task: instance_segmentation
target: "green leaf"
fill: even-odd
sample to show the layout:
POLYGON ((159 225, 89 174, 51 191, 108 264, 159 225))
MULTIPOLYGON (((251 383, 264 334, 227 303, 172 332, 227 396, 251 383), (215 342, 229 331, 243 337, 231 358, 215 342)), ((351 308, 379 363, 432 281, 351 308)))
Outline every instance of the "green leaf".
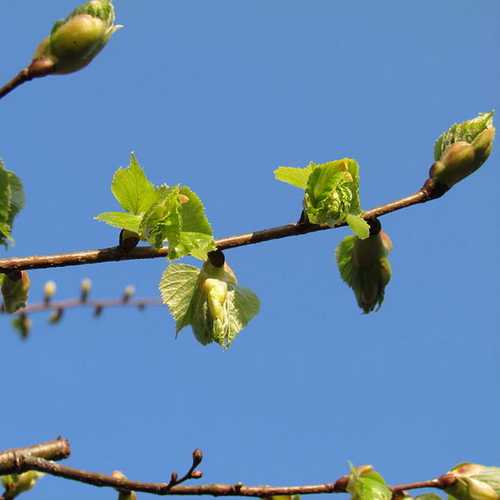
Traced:
POLYGON ((159 201, 145 214, 140 227, 140 235, 156 247, 160 247, 164 241, 168 239, 169 252, 169 259, 177 259, 187 255, 191 255, 202 260, 206 260, 208 251, 216 250, 211 227, 205 214, 203 205, 199 197, 186 186, 177 186, 170 188, 163 188, 160 192, 159 201))
POLYGON ((13 313, 20 309, 25 307, 27 302, 30 286, 30 279, 27 271, 21 271, 21 275, 20 279, 12 279, 8 276, 6 274, 2 280, 1 287, 5 310, 9 313, 13 313))
POLYGON ((392 500, 392 490, 386 485, 382 476, 371 468, 371 466, 363 466, 356 468, 352 468, 349 479, 347 490, 351 495, 352 500, 392 500))
POLYGON ((311 162, 308 166, 304 167, 290 167, 282 166, 277 168, 274 172, 275 178, 280 181, 291 185, 299 188, 305 190, 307 186, 308 179, 314 168, 318 164, 311 162))
POLYGON ((345 221, 347 214, 360 215, 359 186, 359 167, 355 161, 348 158, 343 159, 317 165, 309 177, 304 198, 304 208, 310 222, 317 224, 325 224, 331 226, 345 221))
POLYGON ((123 209, 137 215, 145 213, 157 200, 158 195, 156 187, 148 180, 143 170, 139 164, 134 154, 131 154, 129 166, 125 168, 121 167, 115 173, 112 180, 112 185, 111 189, 113 194, 123 209))
POLYGON ((225 349, 229 347, 239 333, 258 312, 259 308, 259 300, 252 291, 238 286, 234 274, 227 264, 222 268, 217 268, 206 262, 201 271, 193 266, 174 264, 170 265, 164 273, 160 282, 160 290, 163 301, 168 307, 176 322, 176 331, 179 332, 184 326, 191 325, 196 338, 203 346, 212 342, 217 342, 225 349))
POLYGON ((189 309, 195 293, 200 273, 200 269, 191 265, 181 264, 170 264, 161 277, 159 288, 163 302, 167 305, 176 323, 176 333, 178 333, 182 328, 190 323, 189 309))
POLYGON ((427 494, 417 495, 419 496, 415 497, 415 500, 441 500, 441 497, 438 495, 434 493, 425 493, 427 494))
POLYGON ((392 247, 390 239, 385 232, 382 231, 363 240, 355 236, 348 236, 338 246, 336 252, 337 265, 342 278, 353 291, 359 306, 365 314, 379 309, 385 297, 385 289, 390 280, 392 272, 390 263, 387 257, 392 247))
POLYGON ((485 130, 493 125, 493 118, 494 112, 489 112, 485 113, 480 113, 476 118, 459 123, 454 124, 437 139, 434 149, 434 157, 436 161, 440 160, 445 150, 451 145, 457 142, 463 141, 472 144, 475 138, 485 130))
POLYGON ((170 239, 169 242, 169 259, 179 258, 185 255, 191 255, 201 260, 206 260, 208 252, 216 249, 211 226, 206 216, 203 204, 198 196, 188 187, 182 186, 179 190, 181 196, 187 197, 188 201, 180 204, 180 216, 181 226, 178 241, 174 241, 174 253, 170 256, 170 239))
POLYGON ((13 241, 11 235, 13 222, 15 217, 24 206, 24 194, 21 181, 13 172, 6 170, 2 161, 0 159, 0 244, 6 245, 8 241, 13 241))
POLYGON ((140 215, 135 215, 131 213, 125 212, 105 212, 100 214, 93 219, 103 222, 111 226, 122 229, 126 229, 133 232, 138 233, 142 218, 140 215))
POLYGON ((36 485, 37 481, 46 474, 35 471, 29 471, 19 474, 12 474, 0 477, 0 479, 6 491, 8 498, 13 499, 20 495, 20 494, 30 490, 36 485))
POLYGON ((355 235, 361 239, 365 239, 369 237, 370 233, 370 227, 368 223, 361 217, 358 215, 347 214, 346 218, 346 222, 349 226, 355 235))

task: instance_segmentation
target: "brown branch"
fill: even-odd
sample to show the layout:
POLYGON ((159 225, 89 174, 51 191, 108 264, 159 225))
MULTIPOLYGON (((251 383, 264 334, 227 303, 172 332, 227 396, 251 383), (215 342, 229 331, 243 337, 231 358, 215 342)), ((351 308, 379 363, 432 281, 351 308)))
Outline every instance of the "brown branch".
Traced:
POLYGON ((23 457, 28 456, 38 458, 45 460, 61 460, 67 458, 71 452, 70 444, 65 438, 58 438, 57 439, 38 444, 30 447, 16 448, 7 450, 0 453, 0 475, 5 475, 15 473, 18 469, 18 463, 19 457, 23 457))
POLYGON ((30 77, 28 68, 25 68, 19 72, 15 77, 2 87, 0 89, 0 99, 8 94, 22 84, 32 79, 32 77, 30 77))
MULTIPOLYGON (((127 492, 140 492, 161 495, 194 495, 257 497, 267 497, 279 495, 301 495, 345 492, 349 481, 348 476, 342 476, 336 482, 311 485, 289 486, 248 486, 241 483, 231 484, 209 484, 194 486, 179 485, 189 479, 198 479, 202 477, 202 473, 196 469, 202 460, 202 454, 200 450, 194 450, 192 457, 192 464, 186 474, 179 479, 174 471, 169 482, 152 483, 130 480, 121 474, 106 475, 99 473, 86 471, 58 464, 31 453, 20 452, 24 449, 1 453, 0 457, 10 454, 11 461, 8 465, 9 472, 21 473, 33 470, 99 487, 108 487, 127 492)), ((436 479, 397 485, 391 488, 394 494, 408 490, 424 488, 434 488, 441 489, 451 484, 455 479, 446 475, 436 479)), ((4 470, 0 468, 0 475, 4 470)))
MULTIPOLYGON (((140 299, 132 299, 128 300, 118 299, 112 299, 90 300, 83 301, 80 299, 70 299, 58 301, 52 301, 48 303, 44 302, 29 305, 24 308, 18 310, 15 314, 28 314, 51 311, 56 312, 60 310, 64 310, 82 307, 89 307, 95 309, 101 309, 113 307, 134 307, 143 308, 149 306, 159 306, 163 304, 159 299, 145 298, 140 299)), ((0 309, 0 313, 4 313, 7 314, 4 309, 0 309)))
MULTIPOLYGON (((0 259, 0 273, 7 273, 13 271, 82 265, 116 261, 146 259, 165 257, 168 253, 168 247, 157 249, 150 247, 139 247, 127 252, 118 247, 45 256, 16 257, 8 259, 0 259)), ((295 223, 262 230, 235 236, 227 237, 216 241, 217 247, 222 250, 244 246, 292 236, 296 236, 318 231, 332 229, 330 226, 322 226, 306 223, 295 223)), ((428 189, 423 188, 415 194, 370 210, 363 214, 364 219, 369 219, 382 216, 411 206, 429 201, 435 197, 428 189)), ((334 228, 345 226, 345 222, 334 226, 334 228)))

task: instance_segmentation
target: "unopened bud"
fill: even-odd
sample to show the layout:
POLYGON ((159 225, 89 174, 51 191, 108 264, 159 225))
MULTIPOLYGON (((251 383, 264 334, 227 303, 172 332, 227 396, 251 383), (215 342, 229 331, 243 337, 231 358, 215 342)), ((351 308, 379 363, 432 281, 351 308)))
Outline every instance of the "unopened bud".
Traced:
MULTIPOLYGON (((118 487, 119 488, 116 488, 119 494, 118 500, 137 500, 137 496, 135 492, 128 491, 124 490, 122 490, 118 487)), ((126 480, 128 478, 120 471, 115 471, 112 473, 112 477, 116 479, 122 480, 126 480)))
POLYGON ((53 73, 58 74, 65 74, 80 70, 91 62, 94 57, 104 48, 113 33, 122 26, 114 25, 115 15, 111 0, 91 0, 76 8, 66 19, 55 23, 49 36, 42 41, 35 52, 29 70, 32 77, 53 73))
POLYGON ((94 317, 98 318, 99 317, 102 315, 103 310, 103 306, 101 304, 97 304, 94 309, 94 317))
POLYGON ((174 471, 174 472, 171 473, 170 482, 170 484, 174 484, 177 483, 178 477, 178 473, 174 471))
POLYGON ((201 449, 198 448, 194 450, 192 455, 193 463, 194 467, 198 466, 201 463, 203 458, 203 454, 201 449))
POLYGON ((137 246, 140 240, 140 238, 138 234, 132 231, 127 230, 123 228, 120 233, 119 240, 119 247, 124 250, 128 252, 137 246))
POLYGON ((432 181, 449 189, 455 184, 474 172, 487 160, 492 150, 495 133, 495 128, 493 124, 493 112, 480 114, 477 118, 453 125, 450 129, 440 136, 435 146, 435 162, 430 169, 429 176, 432 181))
POLYGON ((86 278, 82 280, 80 287, 80 301, 83 303, 87 302, 91 289, 92 285, 92 281, 88 278, 86 278))
POLYGON ((132 285, 128 285, 124 290, 122 298, 122 300, 125 304, 126 303, 132 298, 135 293, 135 287, 132 285))
POLYGON ((44 302, 48 304, 53 296, 54 296, 57 290, 57 286, 55 282, 51 280, 52 281, 47 281, 44 286, 43 292, 44 294, 44 302))
POLYGON ((32 320, 25 314, 21 313, 20 315, 12 320, 12 325, 14 329, 18 332, 22 340, 26 340, 28 338, 32 325, 32 320))
POLYGON ((183 194, 179 194, 178 197, 179 203, 181 204, 185 204, 189 202, 189 197, 183 194))
POLYGON ((207 296, 209 310, 213 319, 223 321, 225 316, 224 305, 226 300, 228 289, 227 283, 218 279, 208 278, 203 282, 203 289, 207 296))
POLYGON ((35 471, 29 471, 20 474, 16 474, 4 476, 3 475, 0 479, 5 489, 8 494, 8 498, 14 498, 18 496, 22 493, 31 490, 35 485, 38 480, 46 474, 35 471))
POLYGON ((13 277, 5 274, 1 288, 5 309, 8 313, 12 313, 21 308, 25 308, 28 298, 28 294, 30 286, 30 279, 28 273, 25 271, 21 271, 20 274, 13 277))
POLYGON ((203 472, 199 470, 196 470, 191 473, 191 478, 194 479, 199 479, 203 477, 203 472))
POLYGON ((455 481, 445 487, 445 491, 459 500, 500 500, 500 467, 489 467, 478 464, 465 463, 455 467, 445 477, 454 477, 455 481))
POLYGON ((64 310, 61 308, 56 308, 52 313, 49 318, 49 323, 54 325, 58 324, 61 320, 63 316, 64 310))

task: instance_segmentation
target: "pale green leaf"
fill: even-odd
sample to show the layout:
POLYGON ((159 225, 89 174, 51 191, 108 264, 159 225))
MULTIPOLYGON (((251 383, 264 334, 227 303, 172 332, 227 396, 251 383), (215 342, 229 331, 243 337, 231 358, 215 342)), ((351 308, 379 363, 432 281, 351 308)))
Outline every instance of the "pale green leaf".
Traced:
POLYGON ((299 188, 305 190, 307 185, 308 179, 313 170, 316 165, 315 163, 311 163, 305 167, 290 167, 282 166, 277 168, 274 172, 275 178, 280 181, 291 185, 299 188))
POLYGON ((13 241, 11 235, 13 222, 15 217, 24 206, 24 194, 22 184, 19 178, 13 172, 6 170, 2 161, 0 161, 0 244, 6 245, 8 240, 13 241))
POLYGON ((325 224, 331 226, 344 221, 348 214, 359 215, 359 187, 358 183, 359 175, 357 165, 353 160, 347 158, 317 165, 309 177, 304 198, 304 209, 310 222, 316 224, 325 224))
POLYGON ((351 495, 352 500, 392 500, 392 491, 385 483, 384 479, 380 474, 369 467, 364 467, 356 468, 352 468, 349 479, 347 490, 351 495))
POLYGON ((142 214, 148 210, 157 200, 157 189, 148 179, 133 153, 130 158, 130 165, 124 168, 122 167, 117 170, 113 176, 111 189, 113 194, 123 209, 137 215, 142 214))
POLYGON ((462 141, 471 144, 477 136, 486 129, 492 126, 494 112, 488 112, 486 113, 480 113, 476 118, 459 123, 454 124, 437 139, 434 149, 434 157, 437 162, 441 157, 445 150, 452 144, 462 141))
POLYGON ((415 497, 415 500, 441 500, 441 497, 438 495, 434 493, 425 493, 427 494, 417 495, 419 496, 415 497))
POLYGON ((176 329, 178 333, 184 326, 191 325, 195 336, 200 343, 204 345, 214 342, 219 343, 225 349, 229 347, 238 334, 259 311, 259 301, 253 291, 238 287, 234 274, 227 264, 222 268, 216 268, 207 262, 201 271, 192 266, 184 265, 170 265, 165 272, 160 283, 160 289, 163 300, 168 306, 170 311, 176 322, 176 329), (209 306, 209 291, 205 285, 207 279, 215 285, 223 283, 222 289, 228 291, 220 299, 220 308, 214 317, 209 306))
POLYGON ((209 251, 216 249, 213 238, 211 227, 205 214, 203 204, 197 195, 186 186, 177 186, 161 190, 159 201, 151 207, 144 217, 140 227, 140 234, 154 246, 160 247, 166 239, 169 247, 169 259, 176 259, 187 255, 191 255, 201 260, 205 260, 209 251))
POLYGON ((357 215, 348 214, 345 219, 347 223, 355 235, 362 239, 367 239, 370 235, 370 227, 368 223, 361 216, 357 215))
POLYGON ((193 297, 195 293, 200 273, 200 269, 186 264, 170 264, 163 274, 159 285, 161 296, 163 301, 168 307, 176 323, 176 331, 179 332, 182 328, 190 323, 189 310, 193 297))
POLYGON ((124 229, 137 233, 139 233, 139 228, 142 218, 140 215, 135 215, 131 213, 127 212, 105 212, 100 214, 93 219, 103 222, 109 225, 117 228, 124 229))

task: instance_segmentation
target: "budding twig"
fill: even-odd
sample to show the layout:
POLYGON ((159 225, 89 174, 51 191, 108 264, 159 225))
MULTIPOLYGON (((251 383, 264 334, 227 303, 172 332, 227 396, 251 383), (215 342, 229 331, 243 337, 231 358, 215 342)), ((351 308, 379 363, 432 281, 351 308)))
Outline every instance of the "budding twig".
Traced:
MULTIPOLYGON (((140 492, 158 495, 194 495, 256 497, 267 497, 281 495, 297 495, 345 493, 349 480, 348 476, 342 476, 334 482, 310 485, 288 486, 248 486, 241 483, 227 484, 222 483, 188 486, 179 484, 190 479, 199 479, 203 474, 196 469, 203 459, 202 451, 198 449, 194 451, 192 464, 186 474, 179 479, 176 473, 172 473, 170 481, 157 483, 129 480, 122 474, 114 474, 110 475, 82 470, 58 464, 46 458, 54 460, 65 457, 61 453, 63 448, 69 456, 69 444, 64 440, 58 440, 33 447, 7 451, 0 454, 0 475, 11 473, 21 473, 29 471, 39 471, 50 475, 80 482, 99 487, 108 487, 127 492, 140 492), (54 452, 58 446, 62 447, 58 453, 54 452), (47 450, 53 450, 49 454, 47 450)), ((450 485, 451 478, 445 475, 439 478, 430 480, 397 485, 390 488, 394 494, 409 490, 425 488, 433 488, 442 489, 450 485)))
MULTIPOLYGON (((140 247, 127 251, 117 247, 63 254, 43 256, 18 257, 7 259, 0 259, 0 273, 6 273, 17 270, 39 269, 82 265, 127 260, 149 259, 168 256, 168 247, 157 249, 150 247, 140 247)), ((296 236, 318 231, 333 229, 329 226, 322 226, 305 223, 295 223, 224 238, 217 240, 216 244, 219 250, 224 250, 292 236, 296 236)), ((426 189, 422 189, 415 194, 364 212, 363 217, 369 219, 382 216, 411 206, 429 201, 435 197, 426 189)), ((337 228, 347 225, 341 222, 332 228, 337 228)))

